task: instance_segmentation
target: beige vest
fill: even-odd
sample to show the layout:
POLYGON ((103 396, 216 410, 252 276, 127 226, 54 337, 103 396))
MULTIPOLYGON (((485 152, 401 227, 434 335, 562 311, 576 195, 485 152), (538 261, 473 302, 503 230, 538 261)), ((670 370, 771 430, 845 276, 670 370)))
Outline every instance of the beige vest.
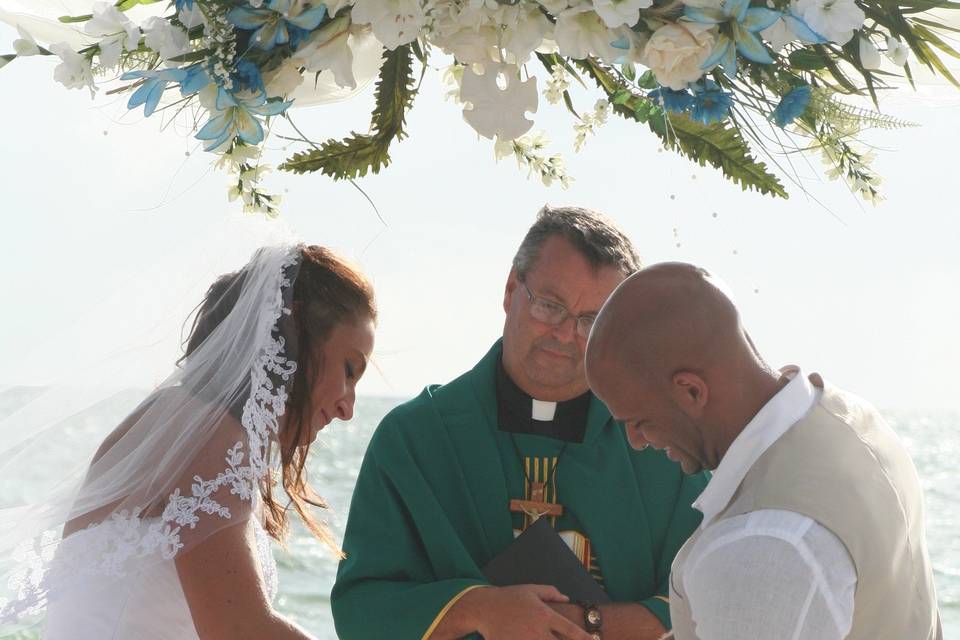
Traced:
MULTIPOLYGON (((761 509, 780 509, 802 513, 823 525, 841 540, 851 556, 857 572, 853 624, 847 640, 936 640, 940 638, 938 609, 924 531, 923 496, 916 469, 898 438, 873 407, 856 397, 827 385, 815 374, 810 380, 824 391, 807 416, 788 429, 752 466, 725 510, 716 517, 720 520, 761 509)), ((675 639, 693 640, 697 638, 681 580, 685 560, 701 535, 699 530, 687 541, 674 560, 671 577, 670 607, 675 639)))

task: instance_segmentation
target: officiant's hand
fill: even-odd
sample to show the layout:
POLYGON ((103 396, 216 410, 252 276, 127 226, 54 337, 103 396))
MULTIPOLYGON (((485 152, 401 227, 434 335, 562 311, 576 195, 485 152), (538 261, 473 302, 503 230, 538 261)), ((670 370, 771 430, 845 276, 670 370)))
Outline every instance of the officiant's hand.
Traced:
POLYGON ((454 605, 431 636, 431 640, 449 640, 477 631, 487 640, 555 640, 559 637, 568 640, 593 640, 587 632, 550 607, 549 603, 567 603, 569 599, 552 586, 536 585, 518 585, 503 587, 485 587, 472 590, 454 605))

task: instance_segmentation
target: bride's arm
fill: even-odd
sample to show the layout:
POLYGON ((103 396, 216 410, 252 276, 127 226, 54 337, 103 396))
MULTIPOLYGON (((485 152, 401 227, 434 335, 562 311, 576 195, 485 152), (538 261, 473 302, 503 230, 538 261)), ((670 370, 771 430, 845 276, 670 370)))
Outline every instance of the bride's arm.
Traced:
POLYGON ((248 519, 243 523, 224 528, 176 557, 175 564, 198 635, 201 640, 233 640, 270 638, 277 640, 314 640, 312 636, 272 609, 259 571, 256 540, 252 521, 248 519))

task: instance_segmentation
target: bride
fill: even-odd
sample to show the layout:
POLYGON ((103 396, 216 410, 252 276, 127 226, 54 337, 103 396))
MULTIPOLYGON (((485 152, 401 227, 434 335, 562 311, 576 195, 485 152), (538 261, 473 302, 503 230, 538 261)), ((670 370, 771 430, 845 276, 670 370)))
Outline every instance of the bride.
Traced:
POLYGON ((0 628, 46 613, 44 636, 50 640, 259 638, 300 639, 312 637, 271 608, 277 577, 268 539, 282 540, 288 528, 288 513, 292 507, 315 537, 336 548, 326 529, 309 515, 310 506, 324 506, 307 484, 304 466, 311 442, 332 419, 349 420, 353 413, 355 385, 363 374, 373 348, 376 311, 372 288, 366 278, 324 247, 304 246, 260 248, 246 266, 215 281, 201 304, 177 368, 100 445, 80 483, 58 489, 34 503, 0 509, 0 557, 13 594, 0 605, 0 628))

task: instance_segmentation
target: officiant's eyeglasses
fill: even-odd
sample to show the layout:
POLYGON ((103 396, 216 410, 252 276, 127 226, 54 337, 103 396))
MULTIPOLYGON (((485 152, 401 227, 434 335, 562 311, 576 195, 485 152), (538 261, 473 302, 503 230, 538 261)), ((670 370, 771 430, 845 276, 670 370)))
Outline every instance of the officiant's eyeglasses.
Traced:
MULTIPOLYGON (((566 307, 559 303, 534 295, 524 281, 520 280, 530 302, 530 315, 535 319, 548 325, 559 325, 566 321, 572 314, 566 307)), ((588 338, 591 329, 596 318, 596 314, 589 314, 574 317, 575 321, 576 333, 583 338, 588 338)))

